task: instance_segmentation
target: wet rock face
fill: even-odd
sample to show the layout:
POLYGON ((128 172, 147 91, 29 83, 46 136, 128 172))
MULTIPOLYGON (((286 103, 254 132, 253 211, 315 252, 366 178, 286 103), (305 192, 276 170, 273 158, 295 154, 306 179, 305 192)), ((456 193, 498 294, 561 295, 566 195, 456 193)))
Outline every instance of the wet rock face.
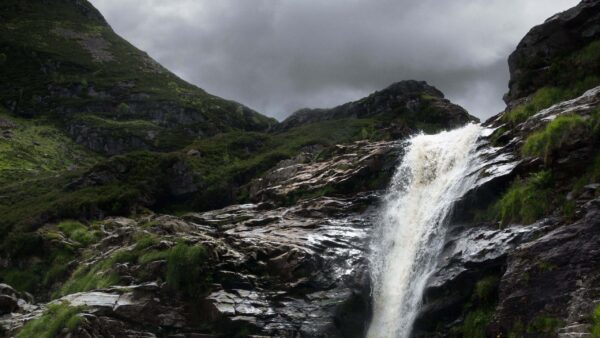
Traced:
POLYGON ((586 205, 587 215, 578 222, 557 228, 538 239, 519 246, 510 256, 506 272, 502 278, 500 290, 500 300, 496 315, 497 323, 504 332, 510 331, 519 319, 523 324, 535 320, 531 314, 560 319, 560 328, 582 323, 587 323, 596 303, 600 297, 600 269, 600 208, 600 200, 596 199, 586 205))
POLYGON ((302 154, 292 159, 283 161, 261 177, 252 181, 248 188, 251 199, 255 201, 284 201, 295 195, 317 193, 326 189, 339 192, 349 193, 377 189, 383 189, 393 174, 401 153, 401 142, 378 142, 360 141, 350 144, 336 146, 331 157, 322 161, 311 161, 309 154, 302 154))
POLYGON ((461 107, 452 103, 448 100, 444 99, 444 95, 437 89, 422 81, 409 80, 396 83, 383 90, 376 92, 361 100, 344 104, 331 109, 303 109, 294 113, 281 123, 275 126, 275 130, 285 130, 302 125, 320 121, 345 118, 365 118, 387 114, 407 114, 405 115, 418 114, 415 118, 423 122, 442 122, 449 127, 456 127, 476 119, 471 116, 461 107), (427 116, 426 108, 430 108, 434 113, 427 116))
POLYGON ((221 235, 228 248, 228 255, 238 259, 226 263, 218 273, 223 284, 206 297, 215 318, 226 319, 235 323, 260 327, 264 333, 275 336, 291 337, 297 334, 310 337, 326 334, 334 336, 361 336, 368 317, 368 279, 365 254, 368 232, 372 224, 374 215, 368 206, 376 201, 376 196, 366 194, 349 199, 319 198, 305 201, 293 207, 265 210, 265 205, 248 205, 229 207, 219 211, 187 215, 186 219, 202 224, 211 224, 222 231, 221 235), (360 329, 348 335, 344 334, 347 325, 360 329), (361 322, 347 322, 347 317, 361 317, 361 322), (357 301, 361 306, 350 306, 357 301))
MULTIPOLYGON (((267 204, 233 205, 223 209, 177 217, 152 215, 138 219, 116 218, 102 221, 103 236, 91 251, 93 255, 75 265, 94 265, 118 251, 132 250, 141 234, 160 236, 160 241, 146 250, 166 250, 180 241, 205 247, 208 253, 205 275, 213 282, 200 298, 191 299, 173 290, 163 282, 167 262, 159 258, 150 262, 132 262, 114 265, 109 271, 118 274, 121 285, 67 295, 54 302, 68 301, 72 306, 85 305, 82 315, 85 319, 74 336, 79 337, 132 334, 143 337, 164 332, 187 334, 217 333, 232 336, 239 332, 250 332, 271 337, 316 337, 325 335, 335 337, 361 337, 369 317, 369 282, 365 254, 369 230, 374 221, 377 195, 367 193, 348 198, 323 197, 305 200, 291 207, 274 208, 267 204)), ((12 303, 4 303, 0 294, 0 308, 10 315, 0 316, 0 325, 13 333, 26 321, 41 315, 49 304, 42 304, 16 313, 12 303)))
POLYGON ((550 71, 549 67, 553 60, 577 50, 589 43, 600 38, 600 2, 593 0, 584 0, 578 6, 549 18, 546 22, 531 29, 521 41, 514 52, 509 56, 509 67, 511 76, 509 84, 509 91, 504 98, 507 103, 529 95, 545 85, 550 85, 549 80, 550 71))
POLYGON ((575 114, 590 122, 593 112, 600 106, 600 87, 589 90, 579 97, 559 103, 538 112, 516 126, 506 126, 500 116, 485 123, 492 130, 503 127, 506 131, 493 142, 489 135, 483 135, 491 142, 483 144, 482 158, 483 163, 474 186, 455 206, 445 247, 436 270, 429 281, 423 301, 422 311, 415 325, 415 336, 448 335, 451 330, 461 326, 478 301, 473 295, 478 282, 493 277, 498 285, 493 297, 497 303, 485 305, 493 309, 487 324, 488 336, 513 334, 519 337, 582 337, 589 333, 591 312, 600 299, 597 294, 598 276, 597 261, 600 257, 596 231, 600 217, 597 198, 597 184, 589 184, 579 192, 569 192, 573 184, 573 178, 584 174, 597 152, 596 146, 589 133, 571 133, 568 139, 550 153, 552 161, 546 164, 540 159, 522 156, 521 148, 529 135, 544 128, 557 117, 566 114, 575 114), (531 225, 511 224, 500 230, 501 225, 474 222, 475 210, 482 210, 499 199, 516 177, 526 177, 543 170, 551 170, 557 187, 563 191, 557 192, 576 205, 573 218, 579 221, 565 219, 564 212, 559 207, 531 225))

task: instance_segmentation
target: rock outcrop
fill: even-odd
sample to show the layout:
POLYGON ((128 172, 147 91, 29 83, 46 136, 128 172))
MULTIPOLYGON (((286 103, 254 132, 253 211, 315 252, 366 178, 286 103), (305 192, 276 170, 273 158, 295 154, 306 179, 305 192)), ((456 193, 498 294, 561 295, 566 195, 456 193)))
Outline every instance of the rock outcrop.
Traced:
POLYGON ((324 197, 306 200, 292 207, 272 208, 265 204, 234 205, 221 210, 191 214, 181 217, 154 215, 133 219, 117 218, 101 222, 102 238, 87 251, 92 254, 75 265, 93 267, 116 255, 139 255, 167 251, 179 242, 204 248, 208 253, 203 274, 212 281, 203 294, 190 300, 164 283, 164 274, 172 263, 158 255, 156 259, 137 259, 111 266, 101 272, 105 275, 114 274, 120 282, 115 286, 69 294, 50 303, 21 308, 13 291, 0 295, 1 325, 9 332, 14 332, 26 321, 38 318, 50 304, 67 303, 71 306, 85 306, 81 311, 84 321, 72 337, 133 334, 152 337, 163 332, 185 335, 195 333, 213 337, 244 332, 276 337, 319 336, 324 335, 350 337, 360 337, 365 328, 368 311, 369 278, 366 267, 365 253, 368 235, 374 216, 372 207, 378 196, 371 194, 360 194, 351 198, 324 197), (140 252, 139 237, 157 239, 140 252))
MULTIPOLYGON (((72 307, 82 306, 79 316, 83 319, 72 337, 88 337, 132 335, 150 337, 166 333, 184 336, 194 334, 210 337, 250 334, 277 337, 314 337, 326 335, 337 337, 362 337, 370 316, 369 279, 366 255, 370 230, 375 221, 380 189, 386 187, 399 156, 400 142, 358 141, 329 149, 332 153, 319 160, 304 161, 299 157, 291 170, 287 159, 248 186, 257 203, 228 206, 222 209, 187 214, 181 217, 154 214, 132 218, 108 218, 94 225, 100 236, 72 262, 63 282, 63 289, 54 292, 55 296, 65 294, 49 303, 39 302, 18 310, 14 301, 7 303, 0 324, 10 334, 18 331, 24 323, 44 315, 53 304, 68 304, 72 307), (179 243, 206 250, 201 280, 194 286, 204 291, 191 297, 183 290, 174 290, 168 276, 170 262, 167 255, 179 243), (109 286, 70 287, 86 272, 111 277, 109 286), (327 190, 328 197, 314 191, 327 190), (285 196, 297 196, 291 203, 285 196)), ((112 166, 100 166, 72 184, 70 190, 122 181, 137 171, 126 158, 116 157, 112 166)), ((185 180, 186 169, 174 158, 164 163, 171 183, 162 186, 174 196, 194 188, 193 182, 185 180)), ((50 225, 39 228, 38 233, 44 238, 58 238, 68 246, 74 245, 50 225)))
MULTIPOLYGON (((555 15, 548 19, 542 24, 531 29, 521 41, 514 52, 510 55, 509 60, 510 77, 509 90, 504 99, 509 105, 515 100, 528 96, 544 86, 560 85, 556 81, 556 73, 564 71, 572 73, 573 69, 562 70, 551 66, 560 58, 565 57, 600 38, 600 2, 593 0, 584 0, 578 5, 564 12, 555 15)), ((592 70, 587 69, 590 75, 592 70)))
POLYGON ((274 127, 277 130, 285 130, 302 125, 327 120, 347 118, 365 118, 377 116, 403 116, 408 120, 419 120, 426 123, 437 124, 442 124, 448 127, 456 127, 477 119, 468 114, 463 108, 445 99, 443 93, 425 82, 408 80, 395 83, 360 100, 348 103, 329 109, 303 109, 296 112, 274 127))
POLYGON ((383 189, 393 174, 401 152, 401 143, 393 141, 383 141, 377 142, 359 141, 351 144, 336 145, 327 161, 312 161, 308 154, 302 154, 294 158, 282 161, 259 178, 251 181, 248 188, 251 199, 255 201, 284 201, 304 195, 332 193, 330 192, 347 193, 357 192, 368 190, 383 189))

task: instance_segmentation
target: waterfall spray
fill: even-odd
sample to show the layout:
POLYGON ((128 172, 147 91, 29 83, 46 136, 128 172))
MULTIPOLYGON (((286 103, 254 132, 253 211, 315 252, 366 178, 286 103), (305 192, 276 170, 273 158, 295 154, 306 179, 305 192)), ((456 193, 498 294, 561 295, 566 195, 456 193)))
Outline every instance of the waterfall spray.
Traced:
POLYGON ((427 280, 435 267, 435 263, 443 245, 445 233, 445 225, 454 202, 465 194, 474 182, 479 161, 476 152, 476 144, 482 128, 475 124, 469 124, 461 128, 432 135, 416 135, 409 140, 404 157, 394 176, 381 213, 378 231, 373 239, 371 259, 373 290, 373 318, 368 333, 368 338, 406 338, 410 336, 427 280))

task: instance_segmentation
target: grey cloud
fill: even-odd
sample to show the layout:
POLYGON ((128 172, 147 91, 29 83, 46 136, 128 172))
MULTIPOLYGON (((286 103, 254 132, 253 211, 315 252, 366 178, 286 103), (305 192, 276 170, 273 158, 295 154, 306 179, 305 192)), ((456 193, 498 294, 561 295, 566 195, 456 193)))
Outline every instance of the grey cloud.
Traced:
POLYGON ((502 95, 507 90, 508 74, 506 59, 523 35, 533 26, 555 13, 575 5, 577 0, 456 0, 450 1, 428 0, 217 0, 92 0, 116 31, 180 76, 214 94, 239 101, 259 111, 280 119, 301 107, 328 107, 359 98, 399 80, 408 79, 425 80, 439 88, 452 100, 462 105, 475 115, 485 119, 503 109, 502 95))

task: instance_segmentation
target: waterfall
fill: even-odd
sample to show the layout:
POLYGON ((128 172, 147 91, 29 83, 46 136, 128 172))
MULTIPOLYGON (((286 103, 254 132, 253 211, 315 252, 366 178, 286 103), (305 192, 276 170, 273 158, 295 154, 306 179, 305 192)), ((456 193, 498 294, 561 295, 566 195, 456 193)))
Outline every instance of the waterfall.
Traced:
POLYGON ((474 182, 479 161, 476 152, 478 138, 483 128, 475 124, 469 124, 461 128, 432 135, 417 135, 408 140, 405 155, 395 174, 381 212, 379 226, 372 242, 371 262, 373 289, 373 317, 367 337, 372 338, 409 338, 420 304, 427 280, 435 267, 435 263, 444 243, 445 224, 454 202, 464 194, 474 182))

